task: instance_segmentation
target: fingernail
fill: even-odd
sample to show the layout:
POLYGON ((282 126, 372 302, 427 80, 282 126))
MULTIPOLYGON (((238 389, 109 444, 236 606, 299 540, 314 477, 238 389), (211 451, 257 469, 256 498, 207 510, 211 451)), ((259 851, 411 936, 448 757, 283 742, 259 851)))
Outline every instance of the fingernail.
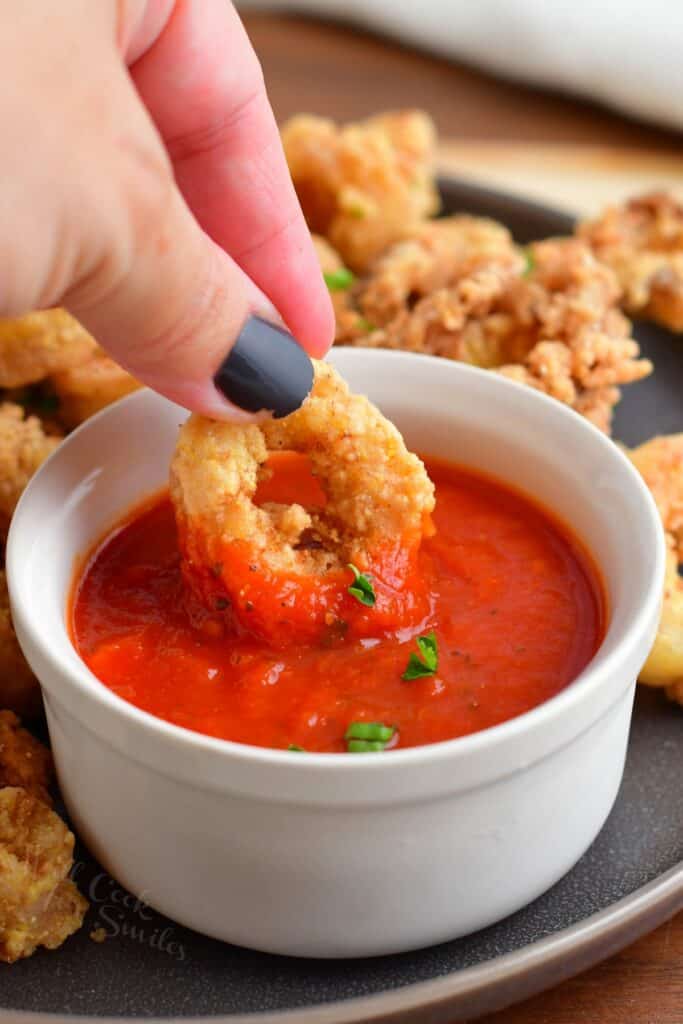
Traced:
POLYGON ((246 322, 230 352, 214 376, 215 387, 232 403, 249 412, 271 411, 276 418, 284 417, 299 408, 309 393, 313 383, 313 365, 305 351, 288 332, 257 316, 251 316, 246 322))

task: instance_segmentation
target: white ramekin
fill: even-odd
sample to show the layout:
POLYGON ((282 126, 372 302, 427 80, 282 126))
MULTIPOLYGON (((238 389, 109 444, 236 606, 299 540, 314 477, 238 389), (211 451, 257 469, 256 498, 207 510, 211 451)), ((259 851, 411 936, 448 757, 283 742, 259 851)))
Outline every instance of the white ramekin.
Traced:
POLYGON ((664 541, 656 508, 641 479, 617 447, 583 419, 551 399, 487 372, 432 358, 390 352, 341 349, 331 357, 355 390, 365 392, 396 422, 413 450, 484 470, 534 496, 568 522, 592 551, 604 576, 611 611, 607 635, 595 658, 575 682, 551 700, 510 722, 465 738, 381 755, 299 755, 211 739, 161 721, 118 698, 92 675, 71 647, 65 620, 67 597, 78 558, 137 501, 163 486, 183 410, 144 390, 96 416, 68 438, 32 480, 15 513, 8 544, 7 568, 15 626, 24 652, 43 687, 50 734, 62 792, 75 825, 94 854, 121 884, 176 921, 229 942, 283 954, 330 957, 394 953, 453 938, 494 922, 533 900, 569 870, 596 836, 612 806, 622 775, 636 677, 654 638, 663 583, 664 541))

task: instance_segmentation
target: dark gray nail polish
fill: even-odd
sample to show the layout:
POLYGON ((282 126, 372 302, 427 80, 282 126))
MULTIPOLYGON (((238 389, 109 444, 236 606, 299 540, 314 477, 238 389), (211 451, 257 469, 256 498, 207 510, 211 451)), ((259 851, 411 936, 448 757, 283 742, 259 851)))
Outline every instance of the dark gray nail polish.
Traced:
POLYGON ((250 413, 268 409, 277 419, 285 416, 299 408, 310 391, 313 383, 313 365, 304 350, 288 332, 257 316, 252 316, 245 323, 232 349, 213 377, 215 385, 229 401, 250 413))

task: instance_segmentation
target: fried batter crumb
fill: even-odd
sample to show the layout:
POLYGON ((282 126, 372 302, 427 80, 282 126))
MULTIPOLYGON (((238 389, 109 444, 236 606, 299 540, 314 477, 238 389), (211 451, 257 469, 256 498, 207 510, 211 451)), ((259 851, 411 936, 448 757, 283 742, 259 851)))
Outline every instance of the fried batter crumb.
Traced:
POLYGON ((578 233, 592 248, 598 258, 613 269, 621 284, 624 308, 632 314, 652 319, 675 331, 683 332, 683 204, 662 191, 633 198, 622 204, 608 207, 597 219, 579 225, 578 233))
POLYGON ((101 944, 105 942, 107 938, 107 934, 106 929, 102 927, 98 927, 90 932, 89 937, 92 941, 96 943, 101 944))
POLYGON ((49 806, 53 803, 48 790, 53 777, 53 767, 52 758, 49 750, 20 725, 20 720, 11 710, 0 711, 0 787, 15 786, 22 788, 49 806))
POLYGON ((74 837, 62 820, 40 800, 21 788, 8 787, 0 790, 0 961, 12 963, 21 958, 30 956, 40 945, 54 950, 81 925, 88 903, 67 876, 73 862, 74 837))

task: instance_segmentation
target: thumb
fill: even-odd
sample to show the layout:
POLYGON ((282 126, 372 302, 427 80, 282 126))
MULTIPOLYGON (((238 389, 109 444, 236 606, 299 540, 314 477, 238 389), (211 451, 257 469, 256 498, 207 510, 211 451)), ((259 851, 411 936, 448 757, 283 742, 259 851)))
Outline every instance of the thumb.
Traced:
POLYGON ((183 406, 218 419, 249 419, 263 409, 283 417, 300 406, 312 386, 313 371, 310 359, 293 337, 284 329, 273 305, 228 255, 203 232, 186 205, 170 174, 149 188, 149 181, 128 204, 132 237, 114 247, 114 252, 123 249, 126 255, 112 261, 126 263, 123 274, 112 272, 110 253, 100 270, 72 289, 63 302, 120 364, 138 379, 183 406), (112 286, 98 278, 102 274, 115 280, 112 286))

